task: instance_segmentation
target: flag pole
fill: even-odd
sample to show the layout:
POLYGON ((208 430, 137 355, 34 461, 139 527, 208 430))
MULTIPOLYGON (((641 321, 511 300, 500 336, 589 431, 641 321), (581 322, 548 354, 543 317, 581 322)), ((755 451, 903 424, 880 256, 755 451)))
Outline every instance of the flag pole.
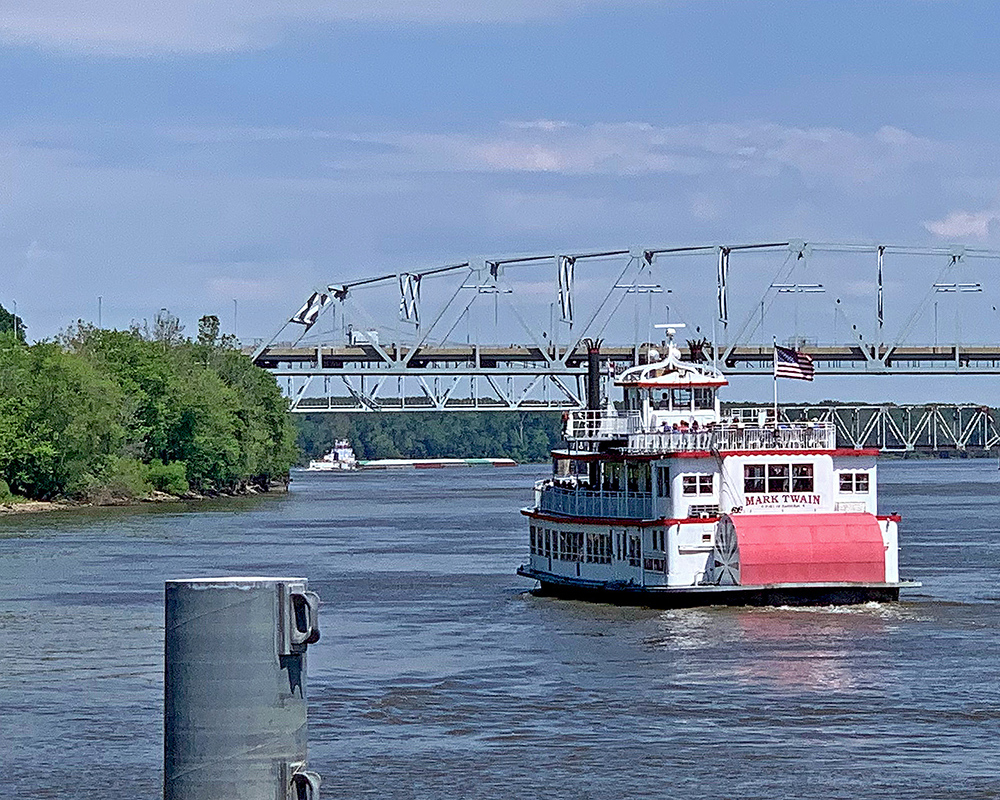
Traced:
POLYGON ((778 427, 778 395, 777 372, 777 354, 776 335, 773 339, 772 357, 773 363, 773 392, 774 426, 778 427))

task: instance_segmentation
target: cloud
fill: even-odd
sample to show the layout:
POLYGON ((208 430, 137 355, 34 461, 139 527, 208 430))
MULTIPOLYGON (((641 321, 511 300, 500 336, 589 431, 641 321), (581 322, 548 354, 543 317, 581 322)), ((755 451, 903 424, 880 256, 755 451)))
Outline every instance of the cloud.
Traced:
MULTIPOLYGON (((800 237, 827 241, 928 240, 958 219, 974 237, 990 226, 976 215, 944 217, 948 209, 990 206, 969 192, 969 176, 987 181, 995 172, 990 155, 887 127, 863 131, 754 122, 662 126, 644 122, 577 123, 554 118, 494 124, 477 132, 444 130, 430 132, 363 125, 252 127, 186 124, 22 124, 0 131, 0 255, 15 268, 1 292, 30 314, 33 335, 49 334, 71 319, 96 313, 96 296, 103 296, 104 323, 117 324, 149 317, 164 305, 191 325, 205 312, 228 320, 237 297, 241 335, 270 335, 312 289, 329 282, 501 253, 800 237)), ((679 273, 675 289, 689 290, 679 273)))
POLYGON ((937 236, 950 239, 961 239, 965 238, 986 239, 990 237, 991 231, 1000 220, 1000 212, 991 210, 977 212, 957 211, 950 212, 944 219, 927 221, 922 224, 926 229, 937 236))
POLYGON ((624 176, 654 173, 700 175, 718 171, 772 177, 789 170, 804 176, 818 177, 842 184, 871 184, 890 174, 916 165, 942 163, 956 158, 952 147, 893 127, 883 127, 868 134, 827 127, 791 127, 768 122, 727 123, 656 126, 642 122, 601 123, 578 125, 562 121, 545 121, 504 123, 495 131, 481 134, 421 133, 378 134, 373 139, 391 147, 392 152, 366 161, 366 166, 420 171, 437 169, 494 172, 624 176))
MULTIPOLYGON (((229 3, 212 0, 180 0, 146 3, 123 0, 91 0, 84 4, 67 0, 0 0, 0 38, 6 41, 63 50, 132 55, 171 52, 212 52, 254 49, 268 46, 281 38, 287 29, 302 24, 349 22, 434 24, 441 23, 495 23, 514 24, 560 17, 584 12, 590 8, 612 4, 612 0, 377 0, 257 0, 229 3)), ((630 0, 638 4, 653 0, 630 0)))

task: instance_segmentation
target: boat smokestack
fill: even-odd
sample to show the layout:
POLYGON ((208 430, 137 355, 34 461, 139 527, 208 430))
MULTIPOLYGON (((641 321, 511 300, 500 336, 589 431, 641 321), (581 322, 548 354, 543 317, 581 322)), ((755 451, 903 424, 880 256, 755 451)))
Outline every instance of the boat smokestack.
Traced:
POLYGON ((600 350, 602 343, 601 339, 588 339, 584 340, 587 350, 588 367, 587 380, 587 408, 591 410, 597 410, 601 409, 600 382, 600 350))

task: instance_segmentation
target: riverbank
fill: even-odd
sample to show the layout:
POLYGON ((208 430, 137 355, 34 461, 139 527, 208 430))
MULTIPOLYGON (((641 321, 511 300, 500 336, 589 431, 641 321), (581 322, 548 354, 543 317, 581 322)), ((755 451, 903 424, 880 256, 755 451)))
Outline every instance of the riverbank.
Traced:
POLYGON ((0 517, 21 514, 29 514, 95 508, 127 507, 153 503, 190 503, 207 500, 213 500, 230 497, 234 498, 275 493, 287 493, 289 480, 272 481, 267 491, 255 486, 248 486, 238 490, 215 491, 208 493, 187 492, 182 495, 175 495, 163 492, 155 491, 142 498, 117 498, 103 502, 97 502, 62 499, 51 501, 43 501, 19 499, 0 503, 0 517))

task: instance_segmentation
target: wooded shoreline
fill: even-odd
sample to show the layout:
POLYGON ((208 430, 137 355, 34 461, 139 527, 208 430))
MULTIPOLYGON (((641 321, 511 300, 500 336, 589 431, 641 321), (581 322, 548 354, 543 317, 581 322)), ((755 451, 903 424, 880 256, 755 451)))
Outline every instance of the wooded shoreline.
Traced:
POLYGON ((256 496, 284 494, 288 492, 289 480, 274 481, 266 490, 251 485, 240 490, 213 492, 202 494, 194 492, 177 495, 156 491, 145 497, 126 499, 100 503, 81 500, 63 499, 49 501, 23 500, 0 503, 0 518, 17 515, 89 509, 135 507, 152 504, 156 505, 161 504, 165 505, 185 503, 192 504, 223 499, 236 499, 256 496))
POLYGON ((196 340, 182 336, 183 326, 169 312, 161 311, 151 325, 135 325, 124 331, 101 329, 79 321, 53 341, 25 342, 23 321, 6 319, 0 307, 0 503, 10 506, 9 513, 26 501, 97 506, 126 504, 164 495, 195 497, 238 493, 251 486, 263 491, 274 481, 286 480, 289 468, 296 461, 295 428, 276 380, 240 351, 233 337, 220 336, 217 317, 202 317, 196 340))

